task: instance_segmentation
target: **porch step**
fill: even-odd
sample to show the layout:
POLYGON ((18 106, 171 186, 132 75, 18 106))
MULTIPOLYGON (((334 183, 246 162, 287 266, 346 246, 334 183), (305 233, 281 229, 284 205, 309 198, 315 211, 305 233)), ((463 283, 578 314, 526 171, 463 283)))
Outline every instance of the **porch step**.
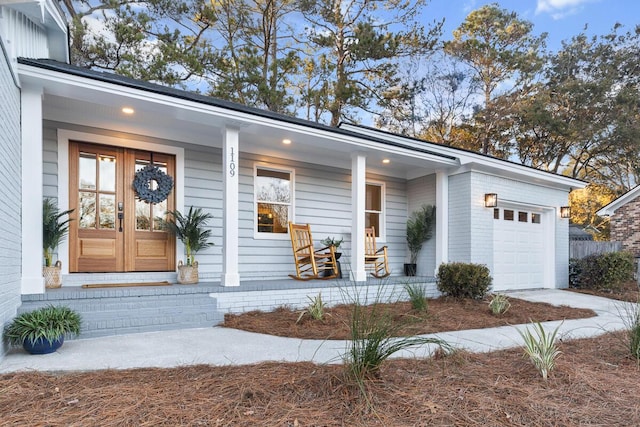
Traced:
POLYGON ((67 286, 57 289, 48 289, 45 294, 31 295, 23 295, 20 313, 51 304, 67 306, 79 312, 82 317, 82 325, 81 338, 115 335, 164 330, 209 327, 222 323, 224 317, 223 313, 218 311, 216 298, 209 295, 220 290, 220 286, 199 284, 197 285, 178 285, 153 287, 107 288, 87 289, 67 286))

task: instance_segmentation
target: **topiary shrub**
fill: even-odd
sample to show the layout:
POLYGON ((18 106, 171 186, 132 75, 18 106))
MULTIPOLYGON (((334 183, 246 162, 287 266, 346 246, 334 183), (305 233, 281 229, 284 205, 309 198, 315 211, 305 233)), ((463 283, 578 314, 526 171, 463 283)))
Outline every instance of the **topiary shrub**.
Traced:
POLYGON ((588 256, 582 259, 576 260, 570 260, 569 278, 570 286, 575 288, 605 291, 615 291, 619 289, 623 283, 633 279, 634 265, 634 257, 630 252, 614 252, 588 256))
POLYGON ((437 284, 438 290, 447 296, 458 298, 464 298, 481 299, 488 293, 492 284, 492 280, 488 267, 480 264, 466 263, 454 263, 440 264, 437 275, 437 284))

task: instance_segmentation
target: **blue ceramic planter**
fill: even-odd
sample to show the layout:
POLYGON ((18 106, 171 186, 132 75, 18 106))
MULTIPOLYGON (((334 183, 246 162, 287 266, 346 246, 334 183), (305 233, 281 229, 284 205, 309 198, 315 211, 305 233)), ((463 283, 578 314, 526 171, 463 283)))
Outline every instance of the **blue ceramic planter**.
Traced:
POLYGON ((61 347, 64 341, 64 336, 62 336, 52 342, 45 339, 40 339, 32 343, 28 340, 23 341, 23 347, 28 353, 33 354, 47 354, 55 352, 59 348, 61 347))

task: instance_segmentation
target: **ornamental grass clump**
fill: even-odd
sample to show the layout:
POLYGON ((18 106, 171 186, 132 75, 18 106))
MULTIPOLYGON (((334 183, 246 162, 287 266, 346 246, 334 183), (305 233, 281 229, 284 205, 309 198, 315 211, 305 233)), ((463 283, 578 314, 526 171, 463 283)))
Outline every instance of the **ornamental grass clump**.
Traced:
POLYGON ((625 326, 625 339, 627 348, 631 356, 639 362, 640 362, 640 301, 633 303, 623 303, 622 308, 618 308, 619 316, 622 320, 625 326))
POLYGON ((489 307, 493 315, 502 315, 506 313, 510 308, 511 304, 506 295, 502 294, 495 294, 489 303, 489 307))
POLYGON ((320 293, 313 298, 307 297, 310 301, 310 302, 306 309, 301 312, 296 322, 299 323, 306 314, 314 320, 319 321, 324 320, 326 303, 323 302, 321 295, 320 293))
POLYGON ((523 331, 517 330, 523 339, 525 344, 524 349, 525 354, 540 373, 545 381, 555 367, 555 363, 561 352, 558 348, 556 342, 556 336, 561 324, 549 335, 539 321, 532 324, 533 333, 528 327, 523 331))
POLYGON ((407 293, 413 310, 420 312, 427 312, 428 308, 427 292, 425 288, 422 284, 416 283, 407 283, 404 285, 404 289, 407 293))
POLYGON ((384 283, 379 288, 372 304, 365 305, 357 292, 353 294, 351 303, 353 308, 351 313, 349 326, 350 332, 349 346, 344 358, 348 376, 353 379, 364 393, 365 387, 365 380, 377 377, 381 366, 389 357, 398 352, 412 347, 426 345, 435 345, 447 352, 450 350, 450 346, 443 340, 436 338, 416 336, 405 337, 401 336, 400 330, 402 326, 399 322, 395 322, 392 315, 385 307, 383 296, 384 283))

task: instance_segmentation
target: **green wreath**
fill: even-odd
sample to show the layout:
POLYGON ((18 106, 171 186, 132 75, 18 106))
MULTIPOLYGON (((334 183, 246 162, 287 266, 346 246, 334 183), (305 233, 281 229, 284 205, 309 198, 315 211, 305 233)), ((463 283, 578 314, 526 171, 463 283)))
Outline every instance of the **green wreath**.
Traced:
POLYGON ((139 199, 151 203, 159 203, 167 199, 173 187, 173 178, 165 173, 159 168, 157 166, 147 165, 136 173, 133 182, 133 187, 139 199), (157 189, 152 189, 152 180, 157 183, 157 189))

